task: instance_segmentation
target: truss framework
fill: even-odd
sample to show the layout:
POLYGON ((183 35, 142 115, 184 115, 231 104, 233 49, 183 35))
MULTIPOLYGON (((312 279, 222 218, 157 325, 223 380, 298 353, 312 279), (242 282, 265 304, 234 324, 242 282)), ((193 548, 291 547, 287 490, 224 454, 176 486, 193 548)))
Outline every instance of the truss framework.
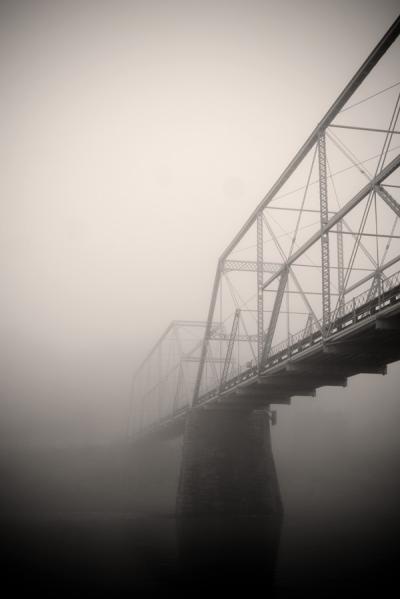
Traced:
MULTIPOLYGON (((255 352, 257 368, 261 371, 276 345, 290 344, 294 329, 305 335, 314 327, 327 339, 331 333, 334 320, 342 315, 351 297, 369 290, 369 300, 380 293, 380 282, 391 275, 400 253, 400 248, 396 228, 400 213, 400 205, 394 194, 398 192, 397 170, 400 164, 400 155, 396 150, 400 97, 385 105, 385 110, 371 108, 356 95, 400 33, 400 18, 398 18, 347 85, 278 179, 219 258, 212 292, 193 401, 199 402, 212 386, 205 375, 204 366, 210 352, 215 352, 221 340, 210 335, 215 317, 229 327, 239 309, 245 322, 245 310, 253 311, 253 322, 247 318, 249 350, 239 359, 247 369, 255 352), (252 294, 250 286, 238 278, 244 271, 256 273, 255 290, 252 294), (292 317, 302 308, 305 312, 302 323, 292 317), (255 257, 248 250, 251 239, 255 239, 255 257), (356 135, 369 136, 367 141, 356 139, 356 135), (225 288, 223 309, 219 301, 225 288), (351 175, 343 184, 343 172, 351 175), (351 107, 354 122, 349 121, 351 107), (306 269, 310 269, 314 276, 307 275, 306 269), (379 111, 383 118, 375 119, 379 111), (312 220, 319 216, 319 224, 312 220), (342 121, 342 110, 347 120, 342 121), (368 170, 372 163, 374 173, 368 170), (305 184, 299 186, 302 177, 305 184)), ((228 345, 230 354, 242 345, 238 337, 228 345)), ((220 372, 218 385, 226 383, 220 372)))
POLYGON ((200 404, 208 397, 219 397, 248 376, 258 376, 280 356, 286 356, 305 343, 328 342, 341 323, 356 324, 364 302, 380 303, 400 280, 395 268, 400 259, 400 162, 399 143, 400 89, 397 83, 375 93, 375 73, 387 51, 394 52, 400 50, 394 43, 400 34, 400 16, 370 54, 222 254, 218 262, 206 322, 175 321, 171 324, 142 365, 135 378, 135 427, 140 429, 190 406, 200 404), (139 391, 138 384, 147 368, 152 372, 153 385, 139 391), (193 330, 190 349, 182 346, 182 331, 193 330), (166 347, 174 349, 172 363, 166 356, 166 347), (192 370, 187 374, 188 364, 192 370))

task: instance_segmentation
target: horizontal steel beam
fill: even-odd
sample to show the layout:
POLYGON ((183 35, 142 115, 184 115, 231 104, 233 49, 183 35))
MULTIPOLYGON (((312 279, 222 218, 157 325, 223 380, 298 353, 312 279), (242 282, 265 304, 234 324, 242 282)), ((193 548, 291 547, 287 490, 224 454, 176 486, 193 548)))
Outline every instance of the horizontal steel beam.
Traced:
MULTIPOLYGON (((228 260, 225 260, 222 267, 223 272, 238 271, 257 272, 257 262, 255 261, 228 260)), ((282 263, 272 262, 263 262, 263 272, 276 272, 282 265, 282 263)))
POLYGON ((258 385, 267 387, 271 386, 288 387, 297 387, 306 386, 310 387, 329 386, 338 386, 342 387, 346 386, 347 382, 346 378, 342 376, 336 376, 328 373, 326 374, 308 372, 307 374, 300 374, 292 373, 285 375, 274 375, 270 377, 266 377, 257 381, 258 385))
MULTIPOLYGON (((185 356, 181 358, 180 362, 191 363, 199 363, 200 359, 200 357, 185 356)), ((224 362, 224 358, 214 357, 207 356, 205 362, 208 363, 222 363, 224 362)))
POLYGON ((326 364, 318 364, 303 362, 305 363, 293 364, 287 364, 285 369, 289 372, 294 372, 312 375, 312 373, 318 370, 319 375, 324 376, 324 375, 329 376, 348 377, 355 370, 361 374, 386 374, 387 370, 386 365, 380 365, 375 363, 370 363, 364 359, 362 362, 352 360, 351 364, 336 362, 333 364, 330 362, 326 364))
POLYGON ((379 318, 375 321, 375 326, 377 330, 386 331, 400 331, 400 318, 383 319, 379 318))
POLYGON ((237 390, 234 394, 230 395, 230 401, 240 400, 247 401, 256 400, 264 402, 268 402, 287 401, 291 395, 287 393, 275 393, 277 392, 265 393, 255 392, 251 390, 237 390))
POLYGON ((344 342, 337 342, 330 344, 324 345, 323 349, 323 353, 339 355, 343 354, 354 353, 363 354, 368 353, 368 348, 364 342, 342 341, 344 342))
POLYGON ((391 130, 376 128, 363 127, 357 126, 343 125, 335 124, 331 124, 330 127, 346 129, 357 130, 365 131, 370 132, 376 132, 388 134, 400 134, 400 131, 395 130, 391 130))

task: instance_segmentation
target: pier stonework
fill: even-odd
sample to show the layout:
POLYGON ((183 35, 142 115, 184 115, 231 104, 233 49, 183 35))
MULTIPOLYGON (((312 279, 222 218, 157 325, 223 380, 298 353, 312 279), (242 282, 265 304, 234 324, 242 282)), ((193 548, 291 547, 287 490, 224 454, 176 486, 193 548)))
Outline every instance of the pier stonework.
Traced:
POLYGON ((227 515, 236 516, 282 516, 282 506, 277 476, 271 446, 269 414, 265 411, 245 411, 229 407, 192 409, 187 418, 183 444, 183 454, 177 498, 177 514, 181 516, 227 515))

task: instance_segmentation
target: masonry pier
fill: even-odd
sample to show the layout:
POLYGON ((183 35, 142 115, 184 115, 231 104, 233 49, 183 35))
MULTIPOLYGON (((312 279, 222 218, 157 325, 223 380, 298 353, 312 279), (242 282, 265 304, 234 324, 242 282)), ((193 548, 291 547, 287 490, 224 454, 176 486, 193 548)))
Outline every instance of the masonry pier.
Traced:
POLYGON ((250 411, 229 406, 192 409, 186 420, 183 444, 183 452, 177 498, 177 513, 178 537, 183 573, 191 580, 196 580, 196 588, 200 597, 212 584, 212 589, 250 592, 262 583, 264 590, 273 584, 282 520, 282 506, 277 477, 271 447, 269 413, 265 411, 250 411))
POLYGON ((248 411, 235 407, 193 408, 187 418, 183 444, 183 454, 177 498, 177 516, 213 515, 248 516, 282 516, 282 505, 277 476, 271 447, 269 414, 266 410, 248 411))

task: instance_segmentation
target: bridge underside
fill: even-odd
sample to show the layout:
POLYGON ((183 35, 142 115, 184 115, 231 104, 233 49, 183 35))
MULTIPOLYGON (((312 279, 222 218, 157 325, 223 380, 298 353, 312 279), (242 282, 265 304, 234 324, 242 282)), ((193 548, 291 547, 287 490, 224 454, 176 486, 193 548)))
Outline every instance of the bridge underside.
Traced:
POLYGON ((224 403, 240 402, 257 407, 271 404, 290 403, 292 396, 315 396, 317 388, 327 386, 347 387, 347 378, 359 374, 386 374, 387 365, 400 359, 400 316, 396 315, 377 318, 349 337, 338 336, 326 343, 322 344, 318 351, 311 351, 300 356, 289 359, 256 380, 235 390, 235 392, 220 400, 224 403))

